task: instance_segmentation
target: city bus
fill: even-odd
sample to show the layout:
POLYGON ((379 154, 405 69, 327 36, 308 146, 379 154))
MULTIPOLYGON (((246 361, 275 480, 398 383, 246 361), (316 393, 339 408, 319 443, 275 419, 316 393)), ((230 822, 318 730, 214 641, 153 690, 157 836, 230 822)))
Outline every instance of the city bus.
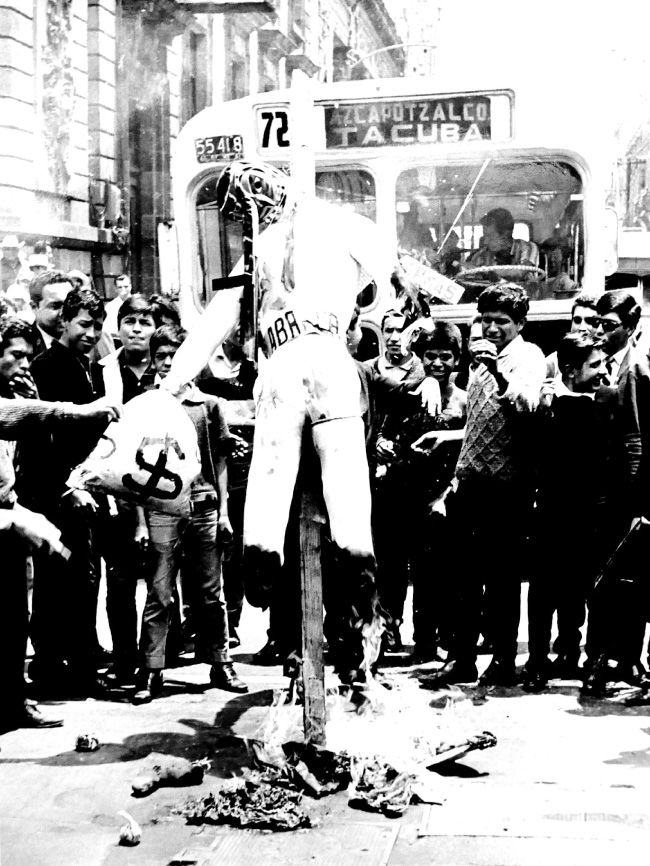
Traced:
POLYGON ((612 161, 602 144, 609 141, 605 108, 571 91, 549 93, 542 81, 515 88, 504 82, 462 82, 457 75, 453 81, 401 78, 310 84, 312 102, 294 119, 291 89, 263 93, 206 108, 187 123, 179 134, 171 160, 182 311, 187 324, 209 301, 242 254, 241 226, 223 220, 215 201, 216 180, 232 159, 261 160, 288 169, 297 125, 308 129, 313 153, 315 194, 328 201, 349 208, 375 221, 387 250, 394 250, 398 279, 367 287, 361 297, 364 356, 378 353, 382 315, 395 304, 395 286, 415 285, 432 315, 464 324, 472 320, 478 293, 502 278, 522 284, 532 301, 527 336, 549 350, 567 326, 572 298, 581 290, 603 292, 606 274, 616 270, 616 219, 606 227, 605 199, 612 161), (513 245, 525 250, 526 256, 505 264, 480 265, 486 215, 495 210, 511 215, 513 245))

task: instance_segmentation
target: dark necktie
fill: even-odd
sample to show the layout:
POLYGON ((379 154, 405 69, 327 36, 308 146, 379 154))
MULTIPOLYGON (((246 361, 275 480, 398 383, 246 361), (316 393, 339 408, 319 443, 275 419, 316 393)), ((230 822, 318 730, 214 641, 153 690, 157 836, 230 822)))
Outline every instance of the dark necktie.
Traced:
POLYGON ((613 373, 614 360, 610 357, 605 363, 606 373, 605 384, 611 387, 613 387, 615 384, 613 373))

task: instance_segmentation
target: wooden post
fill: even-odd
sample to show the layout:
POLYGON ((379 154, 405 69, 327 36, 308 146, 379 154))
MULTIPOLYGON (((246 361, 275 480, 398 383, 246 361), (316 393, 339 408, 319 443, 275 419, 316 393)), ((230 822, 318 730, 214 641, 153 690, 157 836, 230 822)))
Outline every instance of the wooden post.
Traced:
MULTIPOLYGON (((298 474, 301 483, 300 523, 302 618, 302 670, 304 697, 304 742, 325 745, 325 699, 323 649, 323 611, 321 553, 321 526, 325 521, 321 507, 322 495, 318 495, 318 479, 320 475, 320 465, 308 436, 303 441, 302 472, 298 474)), ((290 157, 292 185, 298 203, 313 197, 315 178, 315 154, 313 134, 313 98, 310 78, 297 68, 292 74, 290 97, 291 142, 290 157)), ((294 261, 297 278, 309 272, 309 244, 302 244, 300 232, 295 233, 294 261)))
POLYGON ((324 518, 309 478, 305 472, 301 498, 300 522, 301 574, 302 620, 302 671, 304 695, 304 737, 306 742, 325 746, 326 740, 324 668, 323 657, 323 605, 321 555, 321 528, 324 518))

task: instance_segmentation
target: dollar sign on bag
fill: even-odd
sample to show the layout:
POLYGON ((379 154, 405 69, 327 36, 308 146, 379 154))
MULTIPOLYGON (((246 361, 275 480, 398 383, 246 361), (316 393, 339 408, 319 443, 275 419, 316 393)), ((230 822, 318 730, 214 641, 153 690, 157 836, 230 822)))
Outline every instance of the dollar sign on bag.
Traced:
POLYGON ((168 469, 167 465, 170 449, 174 450, 180 460, 183 460, 185 456, 176 440, 171 438, 144 437, 136 451, 135 459, 139 468, 150 473, 146 481, 140 482, 129 473, 123 476, 122 482, 125 486, 146 498, 151 497, 162 499, 175 499, 182 490, 182 482, 180 476, 168 469), (161 445, 155 464, 147 461, 144 453, 145 447, 161 445), (171 490, 159 486, 162 480, 169 482, 172 486, 171 490))

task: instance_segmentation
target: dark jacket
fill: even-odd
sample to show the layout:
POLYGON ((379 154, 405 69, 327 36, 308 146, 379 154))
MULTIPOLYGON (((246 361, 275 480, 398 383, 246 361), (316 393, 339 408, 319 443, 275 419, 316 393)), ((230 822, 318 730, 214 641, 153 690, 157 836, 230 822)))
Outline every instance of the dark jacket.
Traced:
MULTIPOLYGON (((67 479, 72 469, 85 459, 95 446, 106 426, 105 420, 86 424, 74 436, 64 429, 54 429, 51 434, 35 438, 19 450, 21 501, 39 510, 47 511, 56 506, 61 496, 65 492, 67 479)), ((49 349, 33 361, 31 369, 41 399, 49 401, 71 402, 80 405, 90 403, 104 395, 103 382, 98 366, 85 363, 58 341, 54 341, 49 349)))
POLYGON ((626 459, 623 439, 616 418, 617 408, 614 401, 598 402, 586 396, 558 395, 553 398, 550 409, 538 409, 539 433, 537 490, 537 518, 542 524, 568 530, 579 536, 583 528, 592 529, 607 518, 603 516, 604 509, 619 511, 627 490, 625 479, 625 467, 626 459))
POLYGON ((631 517, 641 516, 650 517, 650 365, 648 357, 637 349, 631 347, 620 366, 617 390, 617 402, 626 452, 628 477, 630 487, 629 504, 631 517))

